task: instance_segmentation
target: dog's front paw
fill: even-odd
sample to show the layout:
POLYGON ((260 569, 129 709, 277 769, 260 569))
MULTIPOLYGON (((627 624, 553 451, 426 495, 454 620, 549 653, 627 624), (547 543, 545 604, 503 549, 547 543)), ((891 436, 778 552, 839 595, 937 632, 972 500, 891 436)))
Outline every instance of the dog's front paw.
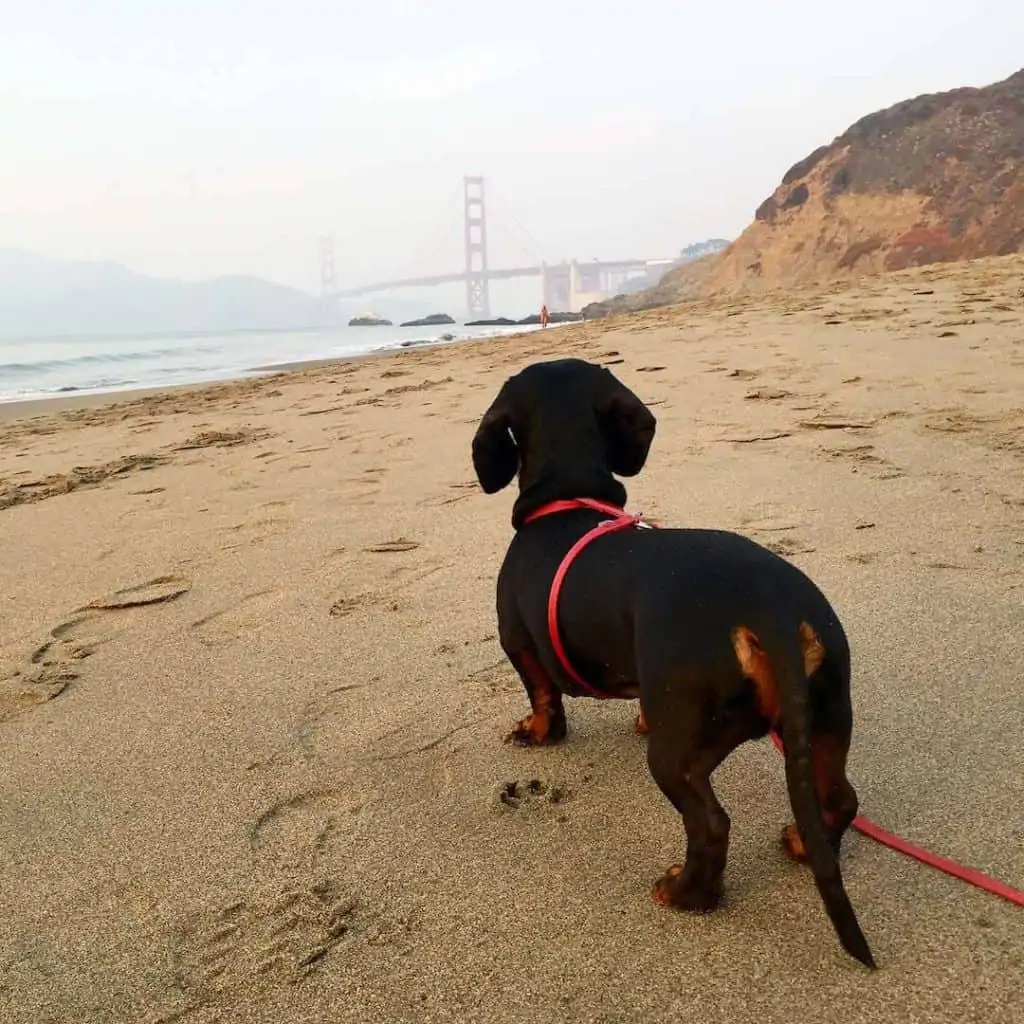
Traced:
POLYGON ((505 739, 506 743, 511 742, 521 746, 535 746, 556 743, 565 738, 567 730, 564 715, 555 716, 533 713, 518 721, 505 739))
POLYGON ((707 912, 713 910, 721 901, 721 890, 718 885, 712 886, 697 884, 692 877, 687 877, 683 865, 676 864, 668 868, 666 872, 655 884, 652 890, 652 896, 657 902, 674 908, 699 912, 707 912))

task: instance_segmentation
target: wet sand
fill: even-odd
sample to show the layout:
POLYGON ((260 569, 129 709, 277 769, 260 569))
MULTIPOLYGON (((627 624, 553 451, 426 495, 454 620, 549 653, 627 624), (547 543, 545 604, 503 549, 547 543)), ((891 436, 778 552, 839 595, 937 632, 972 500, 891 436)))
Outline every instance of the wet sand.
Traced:
POLYGON ((852 834, 842 856, 847 887, 882 970, 870 974, 841 952, 807 872, 783 858, 777 836, 790 817, 781 762, 767 741, 742 747, 716 774, 716 789, 734 824, 724 907, 700 918, 661 909, 649 896, 652 881, 685 851, 681 821, 649 779, 631 702, 570 701, 567 743, 527 752, 501 742, 527 701, 495 638, 494 579, 509 536, 512 490, 484 497, 474 480, 468 447, 479 418, 505 377, 533 360, 573 353, 608 365, 653 407, 660 424, 647 468, 629 484, 630 506, 666 524, 735 528, 783 552, 820 582, 846 624, 854 652, 856 729, 850 770, 866 815, 912 840, 1024 888, 1024 699, 1020 662, 1024 591, 1024 259, 1008 258, 877 278, 856 286, 688 306, 513 338, 402 352, 217 385, 0 408, 0 1020, 15 1022, 650 1022, 1003 1021, 1022 1011, 1024 912, 852 834), (522 781, 518 802, 499 796, 522 781))

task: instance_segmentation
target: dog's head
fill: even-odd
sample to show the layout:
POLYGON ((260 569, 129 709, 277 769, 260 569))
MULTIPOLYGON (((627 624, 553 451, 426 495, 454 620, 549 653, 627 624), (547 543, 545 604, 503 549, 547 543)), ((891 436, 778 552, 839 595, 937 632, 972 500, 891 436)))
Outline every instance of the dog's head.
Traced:
POLYGON ((606 369, 579 359, 563 359, 549 362, 534 363, 506 381, 480 423, 472 443, 473 464, 479 481, 486 494, 494 493, 509 484, 518 472, 520 494, 513 513, 513 524, 518 527, 526 514, 553 500, 588 496, 624 505, 626 490, 613 476, 632 477, 643 468, 654 436, 657 420, 639 398, 606 369))

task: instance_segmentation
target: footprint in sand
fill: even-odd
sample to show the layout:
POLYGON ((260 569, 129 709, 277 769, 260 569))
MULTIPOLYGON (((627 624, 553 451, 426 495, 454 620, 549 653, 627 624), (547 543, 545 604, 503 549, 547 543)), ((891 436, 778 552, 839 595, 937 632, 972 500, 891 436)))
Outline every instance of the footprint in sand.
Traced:
POLYGON ((339 618, 348 616, 366 604, 375 603, 371 595, 367 594, 363 594, 355 596, 344 596, 340 597, 333 602, 329 609, 329 616, 339 618))
MULTIPOLYGON (((329 878, 293 887, 266 888, 190 916, 175 929, 174 954, 176 973, 186 997, 203 1002, 244 988, 247 993, 265 986, 299 982, 345 946, 373 936, 366 927, 370 918, 353 892, 329 878)), ((161 1019, 171 1021, 172 1015, 161 1019)))
MULTIPOLYGON (((428 565, 419 564, 395 567, 388 574, 389 584, 384 588, 375 592, 364 591, 354 594, 343 594, 338 596, 330 606, 329 613, 332 617, 342 618, 362 609, 385 607, 392 611, 399 611, 404 606, 396 599, 400 594, 438 572, 449 567, 450 563, 436 562, 428 565)), ((366 550, 374 551, 379 549, 386 552, 412 550, 407 548, 380 545, 366 550)), ((401 541, 392 543, 403 543, 418 546, 415 542, 401 541)))
POLYGON ((349 504, 362 505, 369 505, 375 503, 380 492, 385 475, 386 469, 379 467, 371 467, 362 471, 359 476, 346 478, 343 482, 348 485, 345 490, 346 499, 349 504))
POLYGON ((750 434, 745 436, 737 436, 722 438, 720 440, 726 443, 737 444, 753 444, 783 439, 792 436, 790 431, 782 430, 776 430, 763 433, 750 434))
POLYGON ((0 722, 42 705, 64 693, 80 676, 83 664, 108 637, 97 634, 96 629, 108 614, 171 602, 188 593, 192 583, 180 575, 164 575, 142 583, 123 588, 80 607, 67 619, 52 628, 46 640, 38 646, 25 658, 6 667, 0 666, 0 722))
POLYGON ((486 665, 469 672, 464 679, 464 683, 470 683, 474 686, 486 691, 488 696, 503 696, 510 693, 522 693, 522 684, 504 654, 502 657, 486 665))
POLYGON ((324 789, 298 793, 275 802, 262 812, 249 828, 249 847, 257 858, 277 870, 315 869, 322 854, 332 842, 344 838, 344 832, 350 832, 362 807, 361 801, 346 797, 340 790, 324 789))
POLYGON ((454 383, 454 378, 450 376, 435 381, 428 379, 418 384, 397 385, 386 389, 384 393, 387 396, 395 396, 412 392, 417 392, 434 389, 450 383, 454 383))
POLYGON ((851 553, 845 556, 846 560, 855 564, 866 565, 875 563, 880 558, 877 552, 866 552, 851 553))
POLYGON ((813 553, 816 549, 795 538, 782 537, 777 539, 769 540, 765 542, 765 546, 770 550, 786 558, 792 557, 800 554, 813 553))
POLYGON ((765 387, 761 387, 748 392, 743 396, 747 400, 752 400, 773 401, 783 399, 791 396, 791 392, 782 389, 765 387))
POLYGON ((845 447, 829 448, 820 448, 821 454, 831 458, 838 458, 852 461, 851 471, 856 473, 863 469, 871 470, 871 474, 875 479, 882 480, 898 479, 904 475, 903 471, 884 457, 878 454, 874 446, 870 444, 864 444, 845 447))
POLYGON ((343 412, 349 407, 345 404, 338 404, 334 405, 300 411, 298 416, 306 417, 326 415, 338 412, 343 412))
POLYGON ((234 431, 204 430, 192 436, 175 446, 175 450, 184 451, 216 447, 233 447, 244 444, 248 444, 267 439, 271 436, 270 431, 263 429, 250 429, 246 428, 234 431))
POLYGON ((127 455, 100 465, 74 467, 70 472, 52 474, 48 476, 10 484, 0 481, 0 511, 21 504, 33 503, 81 489, 97 487, 109 480, 115 480, 137 472, 147 471, 166 464, 169 458, 161 452, 139 455, 127 455))
POLYGON ((242 597, 235 603, 227 607, 213 612, 191 623, 190 628, 194 631, 199 642, 208 647, 226 646, 242 639, 258 628, 268 612, 292 593, 286 588, 272 588, 251 593, 242 597))
POLYGON ((420 542, 400 537, 396 539, 382 542, 364 549, 365 551, 375 553, 398 553, 411 551, 416 549, 420 546, 420 542))
POLYGON ((246 519, 225 528, 226 532, 234 535, 250 545, 259 544, 290 531, 294 526, 293 504, 289 502, 277 501, 269 501, 254 507, 246 519))
POLYGON ((502 807, 515 810, 528 809, 535 806, 556 805, 564 802, 569 796, 564 787, 552 784, 544 780, 534 778, 526 780, 514 780, 501 783, 497 790, 497 800, 502 807))
POLYGON ((252 536, 254 543, 271 538, 287 531, 292 524, 289 518, 278 516, 264 516, 251 519, 245 522, 235 524, 227 529, 234 533, 252 536))
POLYGON ((81 612, 88 610, 113 610, 140 607, 168 602, 179 598, 191 589, 191 582, 178 575, 167 575, 158 577, 144 583, 121 589, 108 596, 97 599, 77 610, 81 612))
POLYGON ((449 485, 448 489, 449 493, 421 500, 418 504, 422 506, 433 507, 442 507, 458 503, 481 493, 479 484, 475 479, 449 485))

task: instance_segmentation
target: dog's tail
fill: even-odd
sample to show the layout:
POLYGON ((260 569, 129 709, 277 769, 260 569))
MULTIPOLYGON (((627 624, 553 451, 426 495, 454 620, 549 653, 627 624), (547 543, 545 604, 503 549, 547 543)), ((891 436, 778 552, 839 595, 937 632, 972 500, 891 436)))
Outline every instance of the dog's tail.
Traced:
POLYGON ((797 638, 779 650, 765 650, 776 677, 781 712, 787 787, 797 827, 807 855, 807 860, 828 915, 844 949, 853 957, 866 966, 874 968, 876 964, 845 889, 836 852, 830 842, 822 822, 820 805, 813 777, 808 677, 805 667, 804 652, 797 638))

